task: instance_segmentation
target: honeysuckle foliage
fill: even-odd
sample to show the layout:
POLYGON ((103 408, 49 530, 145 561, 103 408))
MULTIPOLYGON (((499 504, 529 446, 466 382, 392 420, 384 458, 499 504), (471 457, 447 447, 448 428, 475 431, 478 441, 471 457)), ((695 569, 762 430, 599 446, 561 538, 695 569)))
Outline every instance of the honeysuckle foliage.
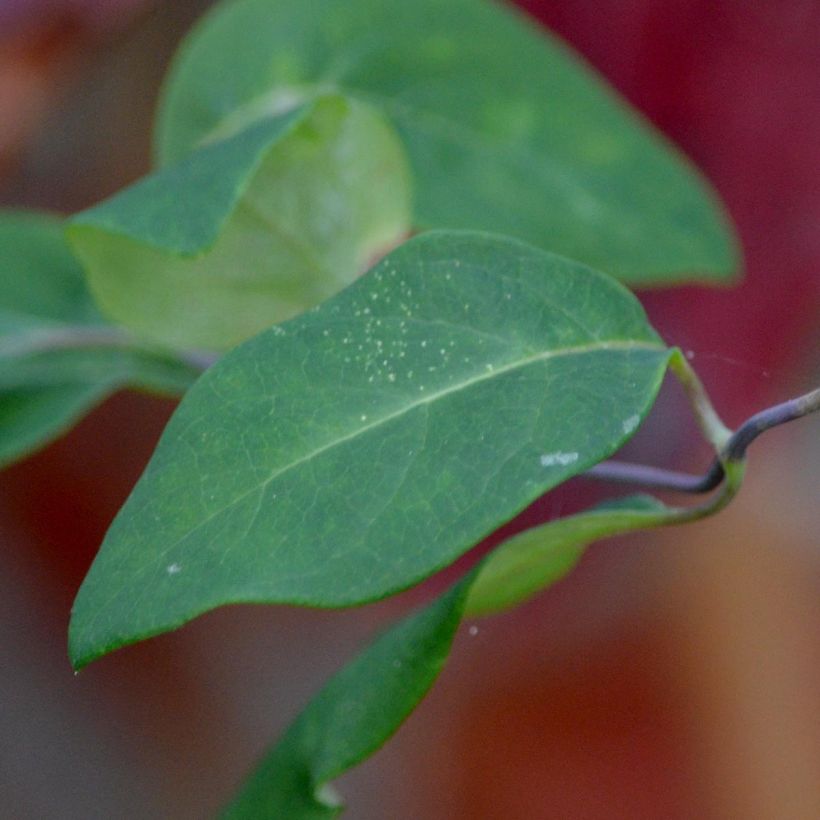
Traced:
POLYGON ((488 0, 330 0, 319 5, 295 0, 242 0, 219 5, 184 42, 170 75, 160 109, 156 143, 161 169, 113 198, 73 218, 70 234, 99 304, 110 317, 146 337, 173 346, 226 350, 254 333, 323 300, 360 274, 374 254, 399 241, 411 228, 469 228, 509 234, 608 271, 629 283, 666 282, 688 277, 723 280, 736 269, 735 245, 715 198, 695 171, 565 47, 510 9, 488 0))
POLYGON ((573 52, 511 6, 491 0, 323 0, 239 0, 218 5, 186 39, 172 67, 159 112, 155 154, 163 165, 174 164, 205 141, 243 130, 248 124, 331 90, 365 101, 384 113, 398 130, 412 166, 414 190, 413 227, 481 229, 510 235, 590 264, 631 283, 666 282, 684 278, 722 279, 735 271, 736 250, 719 205, 702 178, 655 130, 631 109, 573 52))
POLYGON ((400 141, 381 115, 368 105, 333 93, 314 98, 285 113, 261 120, 229 138, 206 144, 174 165, 159 170, 111 199, 72 218, 68 234, 88 273, 88 282, 100 306, 110 317, 143 336, 168 346, 227 350, 257 332, 317 304, 350 283, 371 262, 374 255, 398 241, 410 228, 409 175, 400 141))
MULTIPOLYGON (((651 408, 668 366, 681 375, 683 358, 660 339, 626 284, 724 281, 738 268, 734 239, 715 195, 696 171, 569 49, 511 8, 489 0, 325 0, 239 0, 218 4, 181 46, 159 104, 155 167, 143 180, 64 222, 48 215, 6 214, 0 220, 0 461, 9 463, 53 438, 92 405, 122 386, 183 396, 140 480, 111 526, 74 604, 69 633, 70 660, 78 668, 114 649, 178 627, 214 607, 246 602, 338 607, 367 603, 415 585, 447 566, 545 492, 610 456, 634 434, 651 408)), ((461 617, 482 617, 515 606, 567 574, 591 542, 620 533, 690 520, 725 504, 743 472, 727 466, 731 489, 711 505, 681 510, 637 495, 533 528, 508 539, 441 597, 394 626, 328 683, 263 761, 227 811, 229 817, 328 818, 342 810, 328 783, 381 745, 419 702, 442 668, 461 617)), ((727 432, 700 407, 719 451, 727 432)))
POLYGON ((430 232, 405 243, 343 292, 299 317, 265 331, 227 354, 190 388, 164 432, 148 467, 112 526, 75 602, 70 639, 72 658, 81 666, 109 649, 170 629, 217 605, 245 602, 340 606, 363 603, 399 591, 448 564, 547 490, 610 455, 632 434, 650 408, 663 378, 670 352, 649 325, 636 297, 611 278, 511 239, 473 233, 430 232))
POLYGON ((82 269, 67 247, 59 218, 43 214, 13 213, 0 218, 0 465, 9 463, 55 437, 103 397, 123 387, 135 387, 173 396, 182 393, 193 383, 199 372, 193 365, 152 346, 139 343, 127 333, 104 320, 88 292, 82 269))
POLYGON ((471 585, 465 607, 466 617, 481 617, 511 609, 562 578, 575 566, 589 545, 600 539, 671 523, 677 512, 652 496, 635 495, 600 504, 587 511, 533 527, 509 538, 494 550, 471 585))

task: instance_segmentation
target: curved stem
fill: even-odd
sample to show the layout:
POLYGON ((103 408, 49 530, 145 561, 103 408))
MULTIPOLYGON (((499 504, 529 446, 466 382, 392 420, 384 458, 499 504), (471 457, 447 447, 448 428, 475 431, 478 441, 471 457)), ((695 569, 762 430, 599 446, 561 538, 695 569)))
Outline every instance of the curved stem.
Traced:
POLYGON ((735 432, 731 433, 707 472, 701 476, 667 470, 650 466, 613 461, 604 461, 583 474, 587 477, 621 483, 640 485, 648 488, 668 490, 692 494, 700 494, 712 491, 723 481, 728 464, 743 463, 749 446, 760 434, 773 427, 800 418, 820 410, 820 387, 808 393, 756 413, 743 423, 735 432))
POLYGON ((18 357, 55 351, 91 349, 114 349, 157 356, 174 359, 198 371, 204 371, 218 360, 218 355, 204 351, 172 351, 148 345, 124 329, 112 326, 68 325, 54 328, 40 329, 15 337, 0 340, 0 357, 18 357))
POLYGON ((730 460, 742 460, 745 456, 747 448, 760 434, 773 427, 805 416, 820 410, 820 387, 807 393, 754 414, 734 432, 724 450, 724 458, 730 460))
POLYGON ((731 430, 723 423, 715 409, 700 379, 681 351, 677 348, 670 359, 669 366, 686 393, 702 431, 704 435, 713 445, 717 452, 722 451, 732 434, 731 430))
POLYGON ((728 505, 738 492, 742 483, 745 471, 745 461, 731 461, 724 464, 723 479, 719 491, 705 502, 688 507, 681 507, 671 508, 668 516, 663 525, 686 523, 693 522, 712 515, 718 512, 728 505))
POLYGON ((611 460, 602 462, 583 473, 584 477, 619 483, 638 485, 651 489, 666 490, 690 494, 701 494, 709 492, 717 487, 723 479, 723 466, 717 458, 706 473, 702 476, 645 465, 611 460))
POLYGON ((41 329, 4 339, 0 343, 0 357, 16 357, 52 351, 95 348, 99 347, 128 349, 134 347, 135 341, 129 334, 119 328, 103 326, 65 326, 41 329))

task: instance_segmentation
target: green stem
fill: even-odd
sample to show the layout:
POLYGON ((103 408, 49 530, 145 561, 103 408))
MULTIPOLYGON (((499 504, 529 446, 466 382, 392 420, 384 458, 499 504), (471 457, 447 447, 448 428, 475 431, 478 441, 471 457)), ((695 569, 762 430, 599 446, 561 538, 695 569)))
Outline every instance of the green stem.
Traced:
POLYGON ((820 410, 820 387, 803 395, 758 412, 748 419, 735 431, 731 433, 724 446, 706 473, 700 476, 657 468, 652 466, 612 461, 602 462, 585 473, 587 477, 616 482, 639 485, 649 488, 696 494, 708 492, 716 488, 723 480, 729 465, 744 462, 749 445, 761 434, 771 428, 805 416, 820 410))
POLYGON ((722 452, 733 432, 723 422, 716 411, 700 379, 680 350, 676 348, 670 360, 670 368, 684 389, 691 404, 700 427, 704 435, 712 444, 716 452, 722 452))
POLYGON ((98 349, 119 350, 174 359, 198 371, 204 371, 217 360, 218 355, 205 351, 171 351, 152 346, 142 341, 124 329, 102 325, 98 327, 80 325, 74 326, 68 325, 54 328, 40 329, 13 337, 0 340, 0 358, 15 358, 58 351, 98 349))

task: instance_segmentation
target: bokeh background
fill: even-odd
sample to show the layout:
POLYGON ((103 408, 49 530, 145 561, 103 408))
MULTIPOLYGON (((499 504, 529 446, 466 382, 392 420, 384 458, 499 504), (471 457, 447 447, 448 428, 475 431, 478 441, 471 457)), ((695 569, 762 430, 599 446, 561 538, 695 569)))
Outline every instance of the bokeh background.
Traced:
MULTIPOLYGON (((719 517, 693 526, 596 545, 569 579, 513 614, 483 622, 474 636, 464 629, 447 669, 425 704, 381 753, 339 784, 354 818, 372 820, 478 820, 688 818, 818 818, 820 806, 820 418, 772 431, 753 447, 747 484, 734 504, 719 517)), ((242 606, 215 612, 173 634, 115 653, 74 677, 65 655, 69 606, 107 525, 143 467, 173 405, 147 396, 119 395, 108 401, 66 437, 0 476, 0 816, 11 818, 195 818, 212 816, 256 759, 324 680, 379 627, 431 592, 429 587, 378 605, 339 614, 242 606)), ((733 425, 761 407, 814 387, 820 380, 820 4, 813 0, 749 3, 738 0, 530 0, 520 5, 565 37, 629 99, 690 155, 719 189, 738 227, 746 258, 746 278, 736 289, 687 288, 641 294, 652 319, 667 340, 688 350, 724 417, 733 425)), ((96 202, 146 172, 150 127, 158 86, 177 41, 209 4, 200 0, 0 0, 0 204, 72 212, 96 202)), ((647 426, 630 446, 630 458, 700 471, 709 458, 679 393, 669 384, 647 426)), ((573 511, 603 491, 579 480, 544 498, 513 527, 573 511)))

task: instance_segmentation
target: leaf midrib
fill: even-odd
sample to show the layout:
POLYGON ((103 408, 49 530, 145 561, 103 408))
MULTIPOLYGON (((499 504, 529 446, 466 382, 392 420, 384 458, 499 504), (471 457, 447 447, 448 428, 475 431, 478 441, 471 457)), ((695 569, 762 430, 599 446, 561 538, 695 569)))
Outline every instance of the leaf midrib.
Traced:
POLYGON ((477 384, 538 362, 566 356, 580 355, 611 350, 643 350, 660 352, 666 350, 665 345, 634 340, 612 340, 604 342, 545 351, 477 375, 467 380, 430 394, 349 433, 334 439, 284 466, 276 469, 266 478, 245 490, 226 504, 213 512, 159 553, 161 558, 215 518, 240 503, 252 493, 262 491, 280 476, 334 448, 406 414, 419 407, 430 404, 446 396, 477 384))

